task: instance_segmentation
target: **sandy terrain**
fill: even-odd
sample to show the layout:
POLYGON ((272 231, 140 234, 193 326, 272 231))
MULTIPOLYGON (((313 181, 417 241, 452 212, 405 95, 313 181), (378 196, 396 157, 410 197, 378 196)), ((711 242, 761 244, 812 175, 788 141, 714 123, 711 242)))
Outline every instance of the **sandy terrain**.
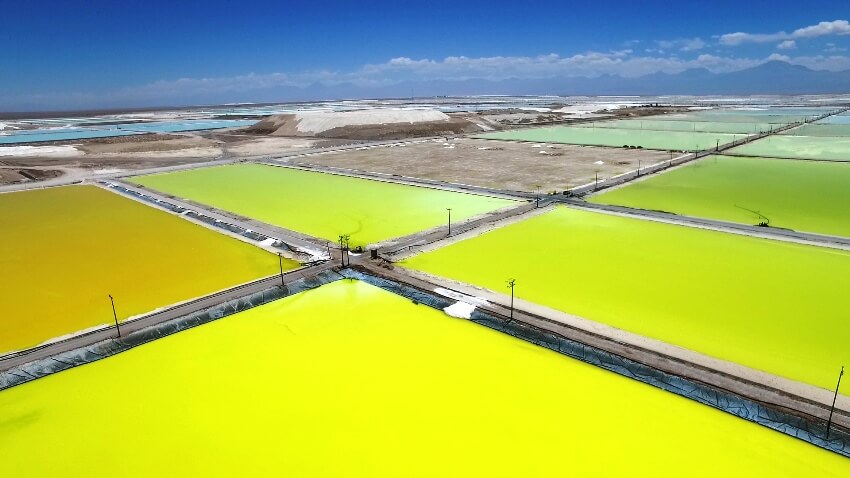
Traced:
POLYGON ((464 138, 450 141, 431 141, 403 146, 385 147, 315 155, 299 159, 303 163, 414 177, 479 186, 513 190, 534 191, 539 186, 543 192, 561 191, 593 181, 597 171, 600 179, 620 174, 637 168, 639 160, 643 166, 670 159, 668 153, 643 150, 629 150, 561 145, 533 145, 521 143, 499 142, 464 138))
POLYGON ((86 153, 86 157, 101 157, 106 158, 135 157, 214 157, 221 154, 221 148, 218 142, 198 136, 157 135, 159 139, 146 141, 100 142, 87 142, 77 147, 86 153))

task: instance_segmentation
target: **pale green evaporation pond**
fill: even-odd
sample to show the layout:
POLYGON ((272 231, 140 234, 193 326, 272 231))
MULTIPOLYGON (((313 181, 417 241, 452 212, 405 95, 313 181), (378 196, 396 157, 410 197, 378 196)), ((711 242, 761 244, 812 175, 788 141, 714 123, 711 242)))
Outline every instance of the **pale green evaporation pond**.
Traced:
POLYGON ((782 133, 783 135, 802 136, 816 136, 839 137, 850 137, 850 124, 811 123, 799 127, 788 130, 782 133))
POLYGON ((684 398, 432 309, 361 282, 343 280, 175 334, 96 362, 52 375, 0 392, 0 476, 9 477, 380 477, 545 477, 566 469, 569 476, 641 477, 694 476, 840 477, 850 475, 850 460, 791 437, 684 398))
POLYGON ((555 210, 407 260, 402 266, 484 287, 507 294, 506 279, 516 278, 516 296, 579 316, 767 372, 825 388, 833 387, 840 366, 850 362, 850 328, 847 321, 848 291, 850 287, 850 252, 762 239, 560 207, 555 210))
POLYGON ((728 150, 730 154, 753 156, 805 159, 833 161, 850 161, 850 137, 795 136, 796 135, 774 135, 728 150))
POLYGON ((850 125, 850 114, 844 112, 843 114, 831 116, 818 121, 819 124, 829 124, 846 125, 850 125))
POLYGON ((680 113, 653 117, 653 119, 681 121, 706 121, 729 122, 762 123, 769 123, 775 126, 785 124, 802 121, 813 118, 832 110, 828 108, 797 109, 791 108, 772 108, 763 110, 731 109, 693 111, 688 113, 680 113))
POLYGON ((459 221, 495 210, 520 204, 515 201, 428 188, 411 186, 259 164, 241 164, 189 170, 138 177, 132 180, 146 187, 305 234, 335 242, 341 234, 350 234, 352 247, 362 246, 444 225, 448 219, 447 208, 451 208, 452 222, 459 221))
POLYGON ((737 140, 742 139, 747 135, 741 134, 737 135, 722 133, 645 130, 556 126, 550 127, 524 129, 481 134, 475 138, 536 142, 621 147, 625 145, 632 146, 640 146, 647 149, 683 151, 703 150, 715 147, 718 141, 721 145, 737 140))
POLYGON ((670 212, 684 215, 716 219, 752 225, 762 221, 756 211, 769 218, 770 226, 817 233, 850 237, 850 167, 849 163, 720 156, 711 156, 688 165, 590 197, 591 202, 670 212))
POLYGON ((676 121, 649 119, 630 119, 628 120, 617 120, 599 121, 578 124, 577 127, 650 130, 696 132, 714 132, 736 134, 755 134, 770 131, 774 125, 767 123, 752 123, 709 121, 676 121))

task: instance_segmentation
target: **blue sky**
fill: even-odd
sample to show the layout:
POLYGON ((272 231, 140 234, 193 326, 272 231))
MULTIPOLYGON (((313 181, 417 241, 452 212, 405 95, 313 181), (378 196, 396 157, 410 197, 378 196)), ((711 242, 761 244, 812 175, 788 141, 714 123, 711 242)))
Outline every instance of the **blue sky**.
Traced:
POLYGON ((775 58, 817 69, 850 70, 850 9, 844 1, 586 1, 501 2, 497 1, 299 1, 101 1, 2 1, 0 38, 0 109, 176 104, 200 91, 218 101, 251 101, 254 92, 275 87, 302 88, 317 83, 335 85, 342 83, 376 86, 414 79, 439 79, 619 75, 634 76, 661 71, 672 73, 701 66, 717 72, 747 68, 775 58))

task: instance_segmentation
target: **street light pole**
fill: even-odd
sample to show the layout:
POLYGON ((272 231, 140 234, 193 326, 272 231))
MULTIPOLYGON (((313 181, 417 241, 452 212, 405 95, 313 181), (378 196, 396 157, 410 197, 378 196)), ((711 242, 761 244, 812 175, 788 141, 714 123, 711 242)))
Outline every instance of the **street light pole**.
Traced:
POLYGON ((451 213, 452 209, 450 208, 446 208, 446 209, 448 212, 448 236, 451 236, 451 213))
POLYGON ((279 262, 280 282, 280 287, 284 289, 284 282, 282 266, 282 253, 278 251, 279 262))
POLYGON ((121 337, 121 333, 119 324, 117 318, 117 314, 115 308, 113 296, 110 293, 108 296, 110 300, 112 308, 114 321, 117 330, 118 336, 119 337, 121 337))
MULTIPOLYGON (((348 255, 348 251, 350 235, 339 235, 339 240, 341 255, 341 263, 344 268, 346 265, 346 256, 348 255)), ((350 259, 349 262, 350 264, 350 259)))
POLYGON ((508 322, 509 323, 513 320, 514 316, 514 289, 516 281, 514 278, 511 278, 507 280, 507 282, 508 287, 510 287, 511 291, 510 314, 510 318, 508 322))
POLYGON ((826 440, 829 441, 829 436, 831 425, 832 418, 834 410, 838 392, 840 385, 841 379, 844 373, 844 366, 842 366, 839 376, 837 385, 835 391, 832 407, 831 407, 828 421, 827 425, 826 436, 826 440))

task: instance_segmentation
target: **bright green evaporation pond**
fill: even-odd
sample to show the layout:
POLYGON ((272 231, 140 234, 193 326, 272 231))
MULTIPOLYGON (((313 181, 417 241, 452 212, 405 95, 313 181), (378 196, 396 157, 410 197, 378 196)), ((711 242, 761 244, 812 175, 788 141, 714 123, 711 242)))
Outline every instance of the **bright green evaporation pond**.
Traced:
POLYGON ((518 204, 514 201, 428 188, 410 186, 259 164, 243 164, 190 170, 139 177, 133 181, 144 186, 302 233, 336 242, 341 234, 350 234, 352 247, 362 246, 444 225, 448 219, 447 208, 451 208, 452 221, 460 221, 498 209, 518 204))
POLYGON ((571 476, 682 476, 756 476, 785 477, 850 475, 850 460, 717 410, 445 314, 361 282, 340 281, 132 349, 124 353, 0 392, 0 477, 169 476, 190 477, 279 476, 304 477, 524 477, 566 472, 571 476))
POLYGON ((638 146, 649 149, 684 151, 702 150, 716 147, 718 140, 721 145, 746 137, 742 134, 737 135, 720 133, 644 130, 605 128, 575 127, 559 127, 536 128, 489 133, 474 136, 477 138, 537 142, 621 147, 625 145, 638 146))
POLYGON ((850 137, 830 137, 808 136, 774 135, 728 150, 731 154, 755 156, 823 160, 842 161, 850 161, 850 137))
POLYGON ((850 164, 844 163, 739 157, 711 156, 687 166, 669 171, 592 197, 590 202, 664 211, 691 216, 710 218, 753 225, 762 221, 756 211, 770 219, 770 226, 833 235, 850 236, 850 164))
POLYGON ((515 277, 517 297, 729 361, 826 388, 833 387, 840 366, 850 362, 850 329, 847 325, 847 292, 850 288, 850 252, 787 243, 560 207, 553 211, 405 261, 407 267, 508 293, 505 280, 515 277))

